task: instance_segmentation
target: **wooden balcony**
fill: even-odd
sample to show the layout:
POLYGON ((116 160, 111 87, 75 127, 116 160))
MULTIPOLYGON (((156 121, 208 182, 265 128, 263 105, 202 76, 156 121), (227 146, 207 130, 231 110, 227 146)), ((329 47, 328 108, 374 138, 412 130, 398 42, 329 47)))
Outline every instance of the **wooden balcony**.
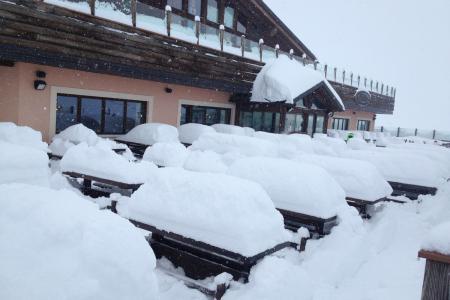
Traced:
MULTIPOLYGON (((194 29, 194 40, 179 37, 169 32, 156 32, 136 27, 136 16, 130 16, 130 24, 125 24, 109 19, 95 16, 88 12, 81 12, 39 1, 25 0, 0 1, 0 60, 7 64, 14 62, 25 62, 140 79, 212 89, 233 93, 250 93, 253 81, 265 62, 283 53, 280 49, 273 49, 264 45, 241 37, 226 36, 219 30, 218 44, 201 44, 199 29, 194 29)), ((322 66, 284 52, 308 66, 324 73, 344 100, 347 108, 378 113, 393 113, 396 91, 392 88, 371 92, 371 100, 367 103, 358 103, 354 97, 360 83, 341 76, 341 83, 335 69, 333 79, 327 72, 327 66, 322 66)))

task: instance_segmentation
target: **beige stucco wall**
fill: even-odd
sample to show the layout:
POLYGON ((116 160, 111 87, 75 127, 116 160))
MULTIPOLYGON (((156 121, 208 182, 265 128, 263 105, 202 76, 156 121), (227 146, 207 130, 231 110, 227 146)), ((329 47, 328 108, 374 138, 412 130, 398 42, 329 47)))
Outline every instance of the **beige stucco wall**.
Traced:
POLYGON ((333 118, 344 118, 349 119, 349 126, 348 130, 357 130, 357 124, 358 120, 369 120, 370 122, 370 130, 372 131, 374 130, 375 122, 374 118, 375 114, 373 113, 357 111, 343 111, 345 112, 341 112, 335 113, 333 117, 329 118, 328 124, 328 128, 331 129, 332 127, 333 118))
POLYGON ((12 68, 0 67, 0 92, 0 122, 7 121, 13 121, 20 125, 29 126, 42 132, 45 140, 49 140, 54 133, 56 104, 56 93, 64 91, 80 94, 114 97, 115 96, 123 98, 149 101, 149 112, 147 118, 148 122, 159 122, 178 126, 179 120, 179 108, 181 103, 189 103, 201 105, 221 106, 234 109, 233 105, 229 103, 230 94, 216 91, 176 85, 169 85, 161 83, 79 71, 22 63, 18 63, 12 68), (35 73, 38 69, 47 73, 46 79, 47 87, 44 91, 36 91, 32 83, 37 79, 35 73), (174 90, 169 95, 164 89, 168 86, 174 90))
POLYGON ((19 108, 18 98, 19 96, 19 75, 18 68, 0 66, 0 121, 7 122, 18 122, 19 108))

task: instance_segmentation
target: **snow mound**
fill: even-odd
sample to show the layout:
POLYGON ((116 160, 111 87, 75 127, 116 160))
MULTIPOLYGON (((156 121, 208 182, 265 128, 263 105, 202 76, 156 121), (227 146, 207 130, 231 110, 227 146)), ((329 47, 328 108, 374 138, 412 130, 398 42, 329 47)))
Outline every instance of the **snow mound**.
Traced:
POLYGON ((29 127, 23 126, 17 126, 16 124, 8 122, 0 122, 0 141, 6 142, 27 147, 34 148, 43 151, 47 151, 47 144, 42 141, 42 135, 39 131, 35 131, 35 130, 29 127))
POLYGON ((91 146, 96 144, 99 138, 95 132, 82 124, 76 124, 65 129, 55 136, 55 139, 60 139, 71 142, 77 144, 84 142, 91 146))
POLYGON ((0 160, 0 184, 17 182, 40 185, 48 185, 48 180, 50 173, 49 165, 49 160, 46 152, 31 147, 27 147, 15 144, 0 141, 0 147, 1 151, 0 160))
POLYGON ((340 97, 324 76, 319 72, 304 66, 298 61, 289 59, 286 55, 281 55, 279 58, 267 63, 262 69, 258 75, 253 85, 251 102, 281 102, 286 101, 287 104, 294 104, 294 99, 300 96, 321 83, 325 84, 333 94, 342 109, 344 109, 343 103, 340 97))
POLYGON ((362 138, 358 138, 354 137, 356 138, 352 138, 347 141, 347 144, 350 149, 357 150, 364 150, 372 148, 374 148, 364 140, 362 138))
POLYGON ((251 157, 253 158, 246 158, 236 161, 229 169, 228 174, 241 178, 251 180, 259 184, 267 191, 277 208, 296 212, 322 218, 330 218, 336 216, 340 206, 347 206, 345 199, 345 193, 335 180, 322 168, 309 164, 296 162, 288 160, 275 158, 251 157))
POLYGON ((422 245, 422 249, 429 251, 436 252, 446 255, 450 255, 450 222, 445 222, 436 227, 431 230, 429 234, 426 238, 422 245))
POLYGON ((391 195, 393 190, 383 176, 374 165, 368 162, 351 159, 347 159, 320 155, 303 155, 298 158, 299 161, 316 165, 325 169, 340 185, 346 193, 346 197, 368 201, 375 201, 388 196, 391 195))
POLYGON ((200 124, 192 123, 188 123, 190 124, 185 124, 180 126, 178 130, 179 131, 180 141, 183 143, 188 144, 192 144, 202 136, 205 134, 215 133, 216 132, 213 127, 200 124))
POLYGON ((216 132, 220 133, 237 135, 246 136, 248 135, 248 129, 246 129, 243 127, 233 125, 223 124, 216 124, 211 126, 216 132))
POLYGON ((264 156, 277 156, 278 151, 276 146, 272 142, 257 138, 225 134, 212 133, 203 135, 196 141, 192 144, 191 149, 194 150, 208 150, 213 151, 219 154, 223 154, 231 152, 238 153, 245 156, 253 156, 257 155, 264 156))
POLYGON ((175 233, 247 256, 255 255, 289 239, 289 235, 284 228, 282 216, 278 213, 269 197, 259 185, 240 179, 220 174, 202 173, 191 172, 175 168, 164 168, 152 173, 151 179, 129 198, 123 197, 118 205, 119 213, 124 217, 152 225, 160 229, 175 233))
POLYGON ((343 157, 361 160, 369 162, 375 165, 387 181, 431 187, 438 187, 445 182, 445 174, 439 164, 426 157, 423 157, 406 150, 393 152, 385 149, 386 148, 375 148, 375 150, 358 150, 348 151, 342 154, 343 157))
POLYGON ((137 184, 144 183, 152 172, 156 169, 156 166, 150 162, 144 161, 137 163, 131 162, 123 156, 117 154, 110 149, 109 145, 100 143, 93 147, 88 146, 86 143, 82 143, 69 149, 61 161, 60 166, 62 172, 73 172, 111 180, 129 184, 137 184))
POLYGON ((117 139, 124 141, 152 146, 157 143, 164 143, 179 142, 178 137, 178 130, 173 126, 165 124, 155 123, 146 123, 138 126, 134 128, 125 135, 117 139))
POLYGON ((210 151, 191 151, 183 167, 187 170, 201 172, 221 173, 225 173, 227 169, 227 165, 222 161, 222 156, 214 152, 210 151))
POLYGON ((189 152, 184 145, 178 142, 173 142, 171 143, 157 143, 152 146, 147 148, 143 157, 143 160, 152 162, 159 166, 164 167, 182 167, 184 164, 189 154, 189 152))
POLYGON ((45 188, 16 184, 12 185, 0 185, 0 229, 0 240, 7 242, 0 250, 0 263, 2 271, 0 275, 0 299, 32 299, 36 300, 59 299, 73 300, 84 299, 102 299, 106 300, 123 299, 157 299, 157 282, 154 274, 155 256, 143 236, 127 221, 109 212, 99 211, 95 205, 68 191, 56 191, 45 188))
POLYGON ((339 154, 344 152, 348 150, 349 149, 347 145, 343 140, 338 137, 336 138, 337 137, 317 136, 315 134, 314 139, 315 141, 319 141, 324 144, 332 148, 335 153, 339 154))

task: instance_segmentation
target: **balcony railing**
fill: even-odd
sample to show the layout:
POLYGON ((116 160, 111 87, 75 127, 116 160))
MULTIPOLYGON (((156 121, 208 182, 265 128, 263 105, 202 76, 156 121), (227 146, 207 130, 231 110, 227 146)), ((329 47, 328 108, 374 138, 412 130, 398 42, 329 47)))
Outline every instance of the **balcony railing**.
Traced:
POLYGON ((265 45, 263 38, 257 42, 247 39, 244 35, 240 36, 227 32, 224 26, 214 27, 201 23, 198 16, 193 20, 174 14, 170 6, 166 6, 164 10, 142 3, 136 0, 43 0, 47 3, 64 7, 73 10, 93 15, 142 29, 206 47, 261 62, 266 63, 280 56, 285 55, 300 62, 306 67, 312 68, 320 72, 330 81, 352 87, 369 91, 390 97, 395 97, 397 89, 381 82, 324 64, 295 55, 293 50, 286 52, 282 51, 278 45, 274 48, 265 45))

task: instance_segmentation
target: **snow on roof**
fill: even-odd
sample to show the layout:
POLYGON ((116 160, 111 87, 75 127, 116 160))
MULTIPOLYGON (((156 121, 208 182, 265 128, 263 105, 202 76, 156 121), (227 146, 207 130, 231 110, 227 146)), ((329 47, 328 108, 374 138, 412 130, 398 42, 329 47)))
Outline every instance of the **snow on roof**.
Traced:
POLYGON ((152 145, 159 142, 165 143, 178 142, 178 131, 176 127, 170 125, 157 123, 145 123, 147 124, 142 124, 134 128, 129 132, 125 135, 117 139, 123 141, 141 144, 148 145, 152 145))
POLYGON ((157 281, 154 271, 156 264, 155 256, 142 234, 127 221, 111 213, 100 211, 96 205, 67 190, 56 191, 46 188, 20 184, 0 185, 0 241, 8 243, 1 247, 0 264, 2 269, 0 298, 5 299, 106 299, 110 300, 129 299, 157 299, 158 293, 157 281))
POLYGON ((73 172, 111 180, 129 184, 141 184, 145 182, 150 174, 156 167, 152 162, 142 161, 138 163, 131 162, 126 158, 112 151, 109 145, 105 143, 99 143, 92 147, 88 146, 85 142, 81 144, 71 147, 66 153, 61 161, 60 165, 62 172, 73 172))
POLYGON ((0 122, 0 141, 6 142, 27 147, 31 147, 43 151, 47 151, 47 144, 42 141, 42 134, 38 131, 26 126, 17 126, 16 124, 9 122, 0 122))
POLYGON ((342 109, 346 109, 340 97, 324 76, 319 72, 304 66, 298 61, 289 59, 286 55, 282 55, 277 59, 275 59, 264 66, 258 75, 253 85, 251 102, 281 102, 285 101, 289 104, 294 104, 294 99, 302 95, 318 85, 322 83, 328 88, 342 109))
POLYGON ((290 235, 284 229, 282 216, 278 213, 266 192, 257 184, 241 179, 221 174, 204 173, 192 172, 177 168, 163 168, 151 173, 151 179, 129 198, 124 197, 119 201, 118 210, 122 216, 157 227, 159 229, 171 232, 218 247, 247 256, 255 255, 288 240, 290 235))
POLYGON ((253 181, 260 184, 268 193, 277 208, 296 212, 321 218, 330 218, 336 216, 340 207, 347 205, 345 199, 345 192, 334 179, 323 168, 310 164, 297 162, 290 160, 276 158, 260 157, 252 157, 239 160, 230 166, 228 174, 238 177, 253 181))
POLYGON ((450 222, 445 222, 432 229, 429 234, 423 242, 422 247, 424 250, 436 252, 446 255, 450 255, 450 222))

